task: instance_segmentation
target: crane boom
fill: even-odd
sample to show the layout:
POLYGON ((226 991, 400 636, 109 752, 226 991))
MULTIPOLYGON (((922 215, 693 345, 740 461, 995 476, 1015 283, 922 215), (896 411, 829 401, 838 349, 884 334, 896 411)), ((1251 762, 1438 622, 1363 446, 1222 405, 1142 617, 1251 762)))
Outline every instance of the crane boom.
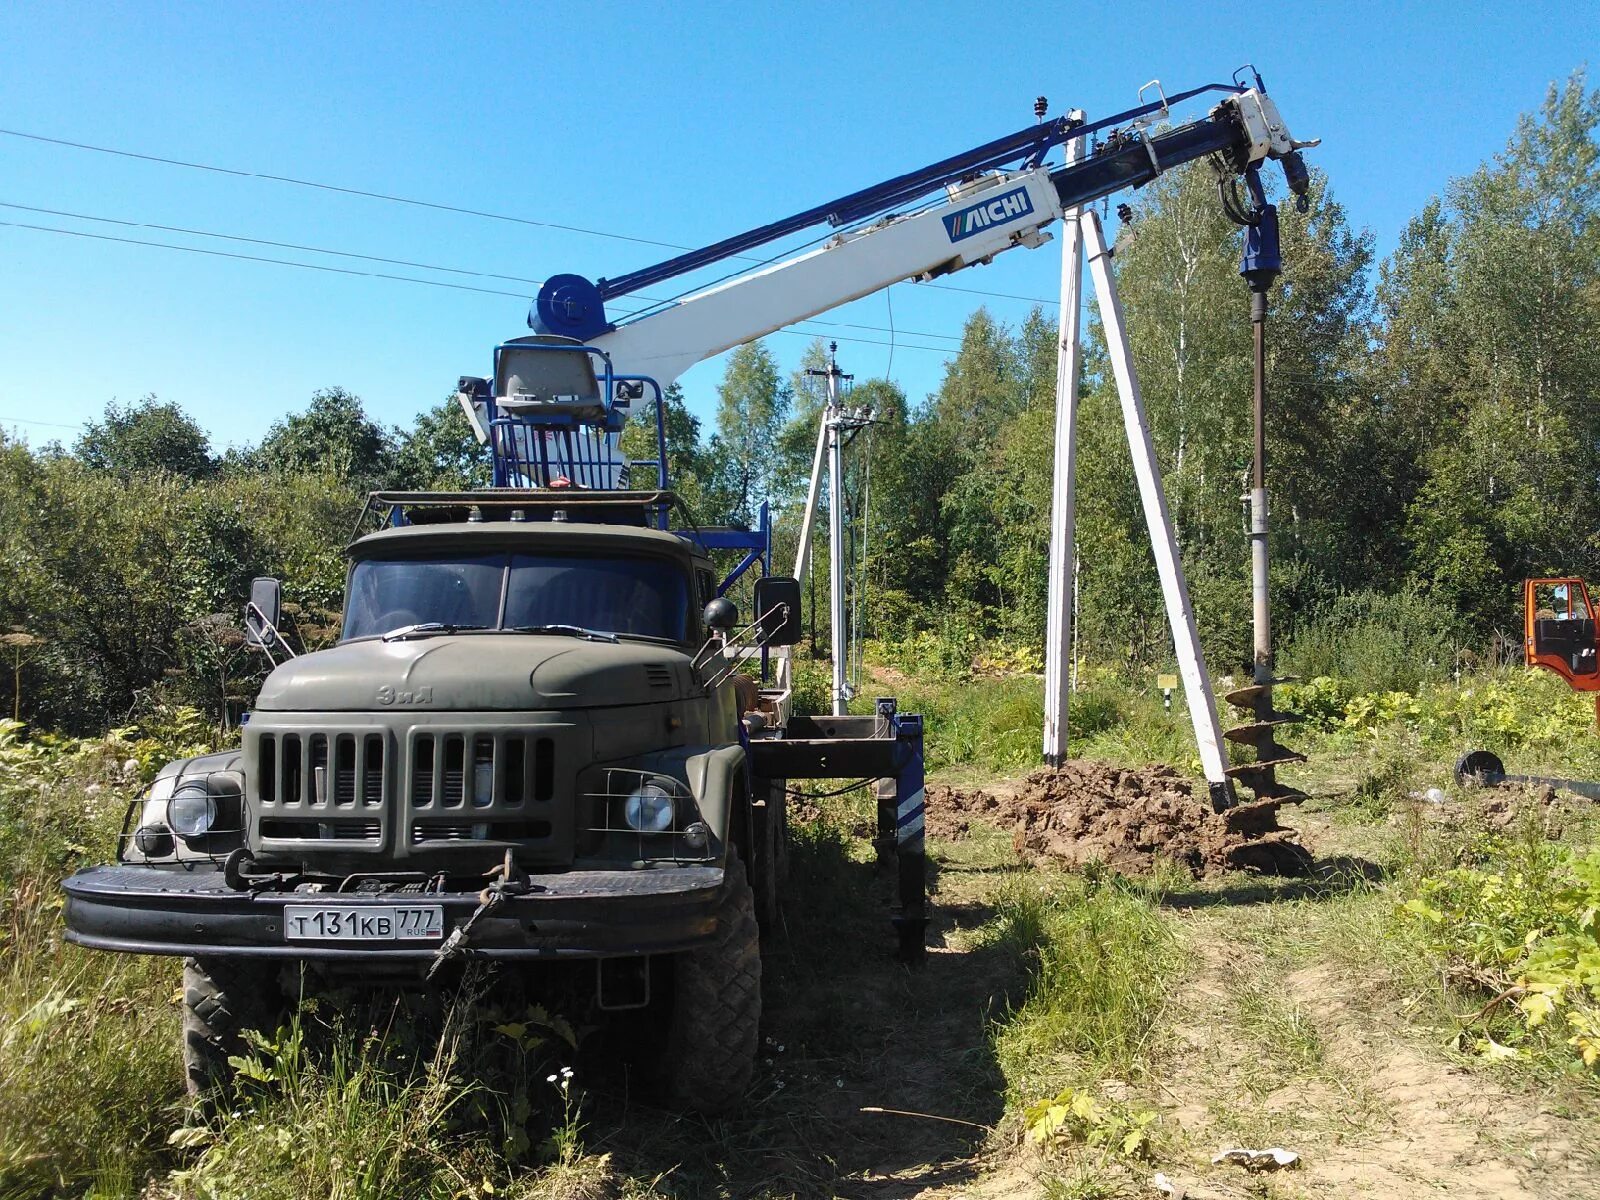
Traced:
MULTIPOLYGON (((492 378, 462 377, 457 397, 480 439, 491 443, 495 488, 514 489, 514 504, 530 503, 540 493, 612 493, 584 498, 591 512, 671 528, 665 388, 694 363, 902 281, 932 279, 988 262, 1010 249, 1044 245, 1054 221, 1079 221, 1091 243, 1096 290, 1104 313, 1120 322, 1114 279, 1092 202, 1204 157, 1217 166, 1225 210, 1247 227, 1245 275, 1253 280, 1278 268, 1276 213, 1262 190, 1259 168, 1275 158, 1304 210, 1311 182, 1295 142, 1258 78, 1249 86, 1236 84, 1182 93, 1180 101, 1213 89, 1230 93, 1201 119, 1151 135, 1150 121, 1170 116, 1166 97, 1087 127, 1078 113, 1044 123, 1044 101, 1037 105, 1038 126, 618 278, 594 282, 574 274, 555 274, 542 285, 528 317, 535 334, 498 345, 492 378), (666 301, 618 325, 606 318, 606 301, 737 256, 825 221, 839 230, 817 248, 666 301), (654 388, 658 458, 631 462, 622 452, 622 431, 632 403, 654 388), (1242 175, 1253 202, 1247 209, 1227 184, 1242 175), (1048 151, 1068 144, 1065 166, 1046 165, 1048 151), (1094 130, 1109 130, 1090 155, 1081 154, 1094 130), (653 489, 639 487, 653 473, 653 489)), ((1232 794, 1209 684, 1125 336, 1117 329, 1112 359, 1201 756, 1215 802, 1231 806, 1232 794)), ((715 588, 719 597, 752 565, 770 570, 772 523, 764 502, 757 521, 729 528, 694 526, 679 532, 709 551, 743 551, 744 557, 715 588)), ((839 545, 834 546, 835 629, 842 628, 839 545)), ((774 712, 787 709, 786 664, 780 661, 774 712)), ((723 644, 723 655, 749 654, 766 643, 723 644)), ((831 487, 837 503, 841 482, 835 450, 831 487)), ((835 710, 848 697, 835 669, 835 710)), ((567 519, 564 502, 548 519, 567 519)), ((808 510, 817 502, 816 470, 808 510)))
MULTIPOLYGON (((1065 166, 1028 165, 1013 171, 992 170, 946 186, 939 201, 916 211, 886 216, 867 226, 838 233, 817 249, 688 294, 619 326, 605 321, 603 296, 615 296, 621 280, 597 286, 572 274, 553 277, 542 289, 528 323, 541 333, 577 338, 605 353, 620 372, 648 375, 665 386, 698 361, 905 280, 934 278, 992 261, 996 255, 1019 246, 1035 248, 1051 239, 1044 230, 1066 211, 1152 179, 1170 169, 1210 155, 1240 174, 1271 157, 1282 161, 1291 189, 1303 195, 1309 182, 1297 149, 1272 101, 1257 87, 1227 97, 1202 119, 1150 137, 1140 121, 1111 135, 1092 158, 1065 166)), ((699 251, 624 278, 657 283, 673 269, 691 270, 717 260, 699 251)), ((779 224, 717 244, 725 258, 736 253, 779 224)), ((809 217, 830 207, 820 206, 800 216, 809 217)))
POLYGON ((668 382, 699 361, 907 279, 947 274, 984 261, 1018 245, 1040 246, 1049 238, 1038 231, 1060 212, 1047 172, 1041 169, 991 180, 968 190, 957 201, 850 234, 839 235, 814 251, 686 297, 644 318, 591 339, 591 343, 631 370, 668 382), (973 222, 973 227, 954 242, 945 221, 973 222))

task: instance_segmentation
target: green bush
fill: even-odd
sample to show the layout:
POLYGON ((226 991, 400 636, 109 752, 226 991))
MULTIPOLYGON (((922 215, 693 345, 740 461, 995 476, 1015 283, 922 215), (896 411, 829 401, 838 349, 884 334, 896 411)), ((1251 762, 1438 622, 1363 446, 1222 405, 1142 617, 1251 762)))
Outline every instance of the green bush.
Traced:
POLYGON ((1302 682, 1282 685, 1275 693, 1275 702, 1280 708, 1299 714, 1312 729, 1330 731, 1343 726, 1348 704, 1356 691, 1349 681, 1326 675, 1319 675, 1302 682))
POLYGON ((1080 689, 1071 694, 1068 707, 1069 733, 1073 736, 1086 738, 1107 733, 1125 723, 1129 717, 1132 706, 1127 695, 1113 685, 1103 682, 1080 689))
POLYGON ((913 680, 896 690, 900 710, 924 715, 928 766, 932 771, 962 764, 994 771, 1011 771, 1038 764, 1042 750, 1043 682, 1032 676, 913 680))
POLYGON ((791 660, 792 671, 791 700, 793 712, 800 715, 829 714, 832 710, 831 692, 832 688, 831 664, 797 654, 791 660))
POLYGON ((1347 682, 1355 692, 1416 691, 1425 684, 1446 680, 1454 669, 1459 640, 1455 616, 1411 589, 1391 594, 1369 591, 1347 593, 1320 607, 1298 623, 1280 656, 1280 664, 1303 678, 1336 677, 1347 682))
MULTIPOLYGON (((202 706, 214 723, 251 693, 265 663, 244 649, 236 627, 251 577, 271 573, 284 578, 286 611, 315 612, 336 606, 343 583, 343 547, 362 501, 346 483, 315 475, 269 477, 226 472, 199 480, 161 472, 123 476, 87 467, 75 459, 38 456, 0 441, 0 445, 0 628, 18 626, 44 641, 23 672, 22 712, 36 724, 83 734, 123 721, 143 693, 162 688, 176 701, 202 706)), ((0 692, 11 709, 12 672, 0 672, 0 692)))
POLYGON ((974 656, 981 644, 977 635, 947 621, 945 629, 940 632, 924 629, 913 632, 903 638, 873 642, 868 649, 869 661, 892 668, 902 673, 921 679, 966 677, 971 672, 974 656))
POLYGON ((1458 753, 1466 747, 1503 751, 1533 748, 1566 760, 1563 774, 1600 767, 1600 745, 1593 736, 1594 714, 1590 697, 1573 692, 1553 674, 1538 669, 1514 667, 1466 675, 1459 684, 1429 684, 1414 691, 1360 692, 1347 680, 1321 676, 1279 689, 1279 706, 1306 716, 1311 730, 1337 738, 1376 738, 1399 730, 1418 745, 1458 753))

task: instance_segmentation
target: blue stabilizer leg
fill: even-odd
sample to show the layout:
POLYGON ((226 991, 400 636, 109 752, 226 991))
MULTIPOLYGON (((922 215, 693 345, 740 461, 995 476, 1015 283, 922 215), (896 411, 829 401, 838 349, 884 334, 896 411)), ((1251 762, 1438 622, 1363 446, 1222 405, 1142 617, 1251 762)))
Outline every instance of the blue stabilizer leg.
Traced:
POLYGON ((920 715, 898 714, 893 717, 897 743, 897 760, 900 764, 895 780, 896 802, 896 857, 898 868, 898 906, 892 921, 898 935, 900 957, 907 961, 920 961, 924 954, 927 919, 927 896, 924 827, 925 821, 925 797, 923 723, 920 715))

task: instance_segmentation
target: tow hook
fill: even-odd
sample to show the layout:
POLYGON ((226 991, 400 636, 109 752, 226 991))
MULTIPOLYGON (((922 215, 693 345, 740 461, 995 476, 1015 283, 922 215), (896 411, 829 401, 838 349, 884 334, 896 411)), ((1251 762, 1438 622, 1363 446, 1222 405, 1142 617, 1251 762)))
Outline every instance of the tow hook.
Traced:
POLYGON ((512 851, 507 849, 503 863, 489 872, 490 882, 479 894, 479 904, 466 920, 456 927, 439 947, 424 977, 430 983, 447 963, 472 953, 469 943, 473 928, 481 918, 491 914, 504 905, 510 897, 527 894, 533 890, 527 875, 515 862, 512 851))
POLYGON ((249 891, 252 895, 275 889, 281 890, 301 876, 297 874, 289 874, 279 871, 264 875, 251 875, 249 868, 258 862, 253 854, 245 847, 237 847, 229 854, 223 864, 223 877, 227 886, 236 891, 249 891))

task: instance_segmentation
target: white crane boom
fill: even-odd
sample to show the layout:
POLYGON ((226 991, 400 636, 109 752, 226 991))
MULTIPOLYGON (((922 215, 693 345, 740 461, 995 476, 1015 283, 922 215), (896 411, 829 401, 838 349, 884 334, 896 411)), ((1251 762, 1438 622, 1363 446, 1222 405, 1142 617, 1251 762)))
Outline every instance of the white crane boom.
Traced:
POLYGON ((840 234, 806 254, 686 296, 663 309, 592 339, 590 344, 606 352, 620 369, 654 378, 665 386, 695 363, 907 279, 936 277, 987 261, 1016 246, 1038 247, 1050 240, 1042 228, 1059 219, 1062 210, 1047 168, 1029 171, 999 174, 954 190, 955 198, 929 209, 887 219, 861 230, 840 234))
POLYGON ((618 373, 649 376, 665 387, 693 364, 904 280, 934 278, 992 261, 995 256, 1018 246, 1037 248, 1052 240, 1044 229, 1087 200, 1149 180, 1169 168, 1208 154, 1221 155, 1237 173, 1270 158, 1282 159, 1294 190, 1304 193, 1304 170, 1295 144, 1270 98, 1256 88, 1226 98, 1204 121, 1152 139, 1139 122, 1108 142, 1109 153, 1078 165, 987 172, 945 187, 943 199, 920 210, 884 217, 863 228, 839 233, 814 250, 692 293, 619 326, 608 326, 583 340, 607 354, 618 373))

